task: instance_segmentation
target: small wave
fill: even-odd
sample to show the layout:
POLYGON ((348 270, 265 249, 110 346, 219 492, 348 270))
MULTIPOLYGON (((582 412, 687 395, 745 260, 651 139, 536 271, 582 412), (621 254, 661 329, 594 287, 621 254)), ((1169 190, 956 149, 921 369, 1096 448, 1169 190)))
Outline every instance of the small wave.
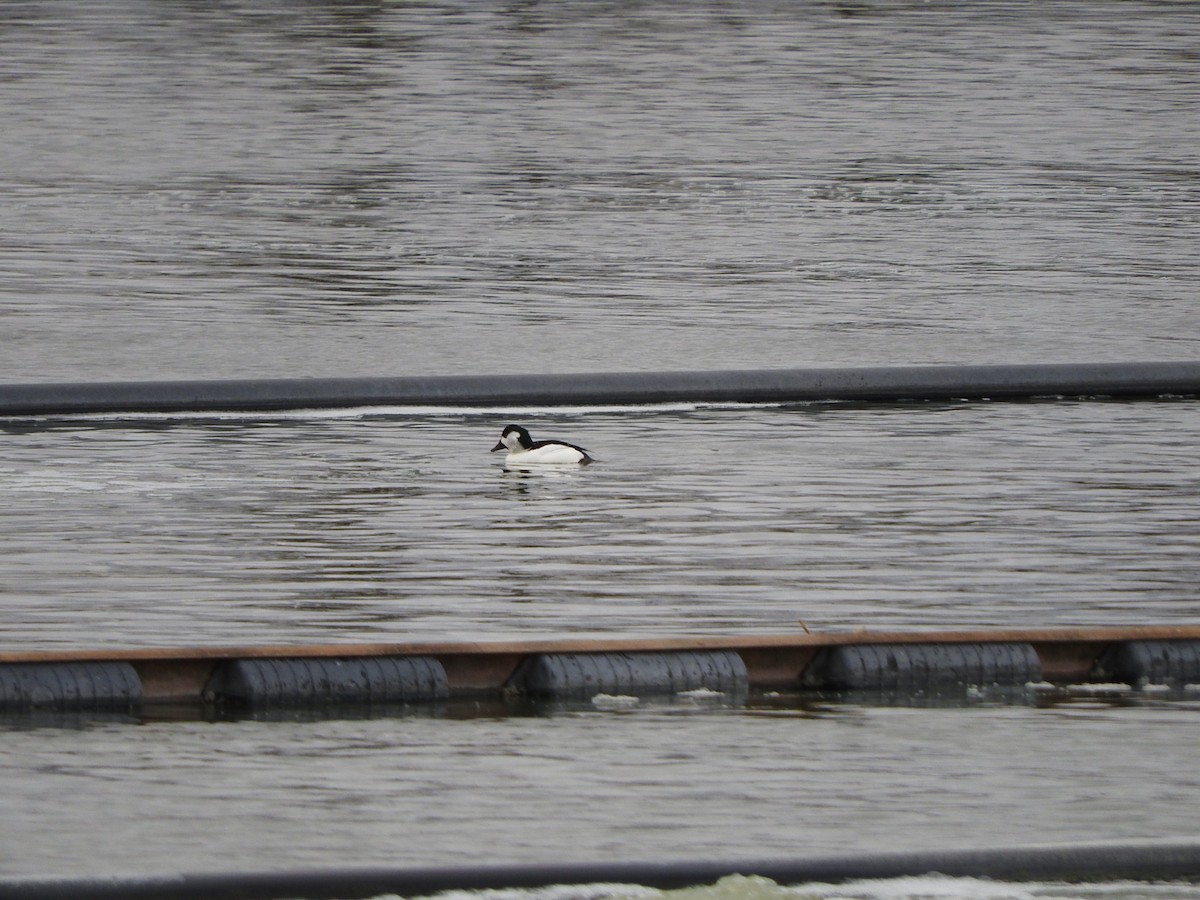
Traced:
POLYGON ((19 416, 0 416, 0 423, 60 422, 69 421, 116 423, 124 422, 326 420, 363 418, 490 417, 607 414, 658 414, 730 409, 767 409, 803 404, 775 402, 732 402, 670 402, 658 404, 634 404, 555 406, 454 406, 420 405, 302 408, 282 410, 134 411, 118 412, 90 412, 19 416))

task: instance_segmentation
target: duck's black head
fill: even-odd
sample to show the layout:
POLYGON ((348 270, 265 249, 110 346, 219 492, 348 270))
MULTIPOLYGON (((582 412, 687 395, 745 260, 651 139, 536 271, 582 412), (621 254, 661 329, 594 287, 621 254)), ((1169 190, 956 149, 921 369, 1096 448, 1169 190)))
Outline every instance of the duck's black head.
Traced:
POLYGON ((492 448, 492 452, 507 449, 511 452, 523 449, 529 449, 534 445, 529 433, 524 427, 517 425, 508 425, 503 431, 499 442, 492 448))

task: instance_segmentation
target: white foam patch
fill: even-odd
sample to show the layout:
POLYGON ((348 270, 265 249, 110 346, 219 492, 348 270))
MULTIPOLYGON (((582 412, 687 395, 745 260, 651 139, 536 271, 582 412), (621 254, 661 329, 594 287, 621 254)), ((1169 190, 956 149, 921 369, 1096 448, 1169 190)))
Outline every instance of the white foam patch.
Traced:
POLYGON ((1178 882, 1151 883, 1123 881, 1077 884, 1056 883, 1035 888, 1034 895, 1038 900, 1196 900, 1200 895, 1200 886, 1178 882))
POLYGON ((1068 685, 1066 689, 1073 692, 1084 693, 1113 693, 1132 692, 1134 687, 1126 683, 1105 683, 1097 682, 1095 683, 1083 683, 1068 685))
MULTIPOLYGON (((610 900, 658 898, 662 900, 838 900, 1015 900, 1200 900, 1200 886, 1180 882, 1149 883, 1122 881, 1076 884, 1057 882, 1020 884, 982 879, 933 875, 887 879, 854 881, 840 884, 812 883, 785 887, 761 876, 731 875, 711 885, 664 891, 637 885, 615 884, 558 885, 534 889, 498 889, 475 891, 454 890, 434 895, 433 900, 610 900)), ((381 895, 377 900, 400 900, 399 895, 381 895)))
POLYGON ((1033 900, 1038 897, 1028 886, 971 878, 960 878, 935 875, 886 879, 853 881, 840 884, 811 883, 792 886, 781 886, 767 877, 734 875, 724 878, 712 885, 664 892, 662 896, 668 900, 796 900, 801 897, 816 900, 964 900, 1033 900))
POLYGON ((641 702, 638 697, 625 695, 613 695, 601 693, 592 697, 591 702, 597 709, 610 710, 619 710, 636 708, 641 702))
POLYGON ((684 698, 701 700, 719 698, 726 696, 724 692, 702 687, 696 689, 678 692, 676 696, 684 698))
MULTIPOLYGON (((559 885, 530 889, 452 890, 433 895, 433 900, 614 900, 657 898, 661 900, 1200 900, 1200 885, 1177 882, 1150 883, 1121 881, 1075 884, 1061 882, 1015 883, 976 878, 933 875, 851 881, 839 884, 815 883, 783 886, 763 876, 729 875, 714 884, 664 891, 638 885, 599 883, 579 885, 559 885)), ((382 895, 377 900, 385 900, 398 895, 382 895)))
POLYGON ((694 887, 663 892, 663 897, 672 900, 774 900, 778 898, 794 898, 799 894, 806 897, 814 895, 802 889, 783 887, 767 877, 748 875, 730 875, 711 885, 694 887))
POLYGON ((805 890, 816 886, 797 886, 794 890, 805 895, 829 899, 842 898, 849 900, 936 900, 941 897, 956 900, 1033 900, 1036 896, 1025 885, 997 882, 984 879, 928 875, 887 879, 854 881, 830 887, 828 893, 805 890))
MULTIPOLYGON (((610 898, 644 898, 661 896, 661 891, 639 885, 595 883, 584 885, 556 885, 533 889, 495 889, 475 891, 459 890, 448 891, 434 895, 435 900, 606 900, 610 898)), ((379 900, 398 895, 382 895, 379 900)))

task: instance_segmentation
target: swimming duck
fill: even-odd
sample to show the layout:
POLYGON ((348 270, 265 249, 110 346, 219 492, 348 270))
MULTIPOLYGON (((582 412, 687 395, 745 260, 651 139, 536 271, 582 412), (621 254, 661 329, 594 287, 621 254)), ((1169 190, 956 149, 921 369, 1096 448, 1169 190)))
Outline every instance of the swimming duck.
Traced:
POLYGON ((492 449, 492 453, 507 448, 506 464, 528 465, 537 464, 588 464, 594 461, 587 451, 575 445, 560 441, 534 441, 524 427, 517 425, 509 425, 503 431, 499 442, 492 449))

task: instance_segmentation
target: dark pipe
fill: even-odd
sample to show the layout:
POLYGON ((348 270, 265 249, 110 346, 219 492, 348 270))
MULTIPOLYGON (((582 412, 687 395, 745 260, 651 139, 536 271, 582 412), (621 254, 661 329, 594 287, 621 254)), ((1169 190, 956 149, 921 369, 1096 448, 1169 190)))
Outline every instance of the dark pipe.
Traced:
POLYGON ((611 863, 495 866, 456 868, 325 870, 270 873, 199 875, 121 879, 0 880, 0 900, 235 900, 276 900, 280 898, 309 898, 313 900, 348 900, 388 894, 419 898, 444 891, 542 887, 558 884, 621 883, 668 889, 710 884, 730 874, 765 876, 783 885, 939 874, 1015 881, 1200 880, 1200 842, 1141 844, 1083 844, 1039 847, 851 855, 794 860, 611 863))
POLYGON ((0 385, 0 415, 42 415, 92 413, 251 411, 384 405, 469 406, 491 407, 508 406, 616 405, 693 402, 889 401, 967 399, 1018 399, 1048 396, 1135 398, 1200 393, 1200 362, 1134 363, 909 367, 526 375, 147 382, 0 385))

